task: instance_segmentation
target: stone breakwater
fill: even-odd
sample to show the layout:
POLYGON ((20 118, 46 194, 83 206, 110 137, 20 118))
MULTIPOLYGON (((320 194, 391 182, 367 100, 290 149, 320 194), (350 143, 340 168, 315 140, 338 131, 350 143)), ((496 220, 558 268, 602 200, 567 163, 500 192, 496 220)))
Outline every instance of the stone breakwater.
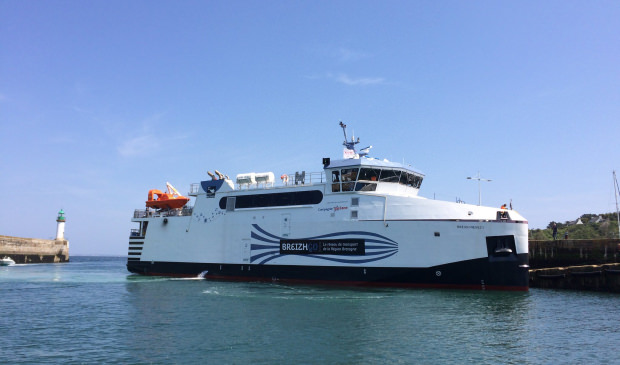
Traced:
POLYGON ((69 242, 66 240, 52 240, 6 236, 0 235, 0 257, 8 256, 14 260, 17 264, 30 263, 56 263, 69 261, 69 242))

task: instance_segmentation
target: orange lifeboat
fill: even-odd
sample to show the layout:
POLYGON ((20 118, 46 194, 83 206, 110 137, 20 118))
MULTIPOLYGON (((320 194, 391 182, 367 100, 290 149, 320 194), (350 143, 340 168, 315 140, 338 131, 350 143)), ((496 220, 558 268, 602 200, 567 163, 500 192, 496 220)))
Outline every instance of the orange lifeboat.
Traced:
POLYGON ((148 194, 148 199, 146 202, 146 207, 157 209, 177 209, 181 208, 187 204, 190 199, 186 197, 180 195, 176 189, 169 183, 166 183, 167 187, 167 193, 163 193, 162 191, 155 189, 150 190, 148 194))

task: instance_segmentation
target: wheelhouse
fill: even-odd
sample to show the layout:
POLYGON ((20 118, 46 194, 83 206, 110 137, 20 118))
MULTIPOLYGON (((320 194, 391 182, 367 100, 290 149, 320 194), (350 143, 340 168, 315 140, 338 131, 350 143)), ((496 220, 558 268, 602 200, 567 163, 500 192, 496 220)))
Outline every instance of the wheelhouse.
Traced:
POLYGON ((418 190, 420 187, 424 176, 422 173, 409 169, 402 165, 385 161, 370 159, 354 159, 335 161, 325 167, 326 174, 331 184, 331 192, 335 193, 356 191, 367 192, 377 191, 378 186, 384 184, 398 184, 402 186, 418 190))

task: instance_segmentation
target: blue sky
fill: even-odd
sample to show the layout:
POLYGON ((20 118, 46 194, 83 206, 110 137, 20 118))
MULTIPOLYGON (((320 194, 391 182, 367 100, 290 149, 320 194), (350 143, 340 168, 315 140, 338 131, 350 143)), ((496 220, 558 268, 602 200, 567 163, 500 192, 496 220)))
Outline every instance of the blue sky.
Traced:
POLYGON ((611 170, 620 169, 620 1, 385 1, 4 1, 0 2, 0 189, 4 208, 0 212, 0 234, 42 238, 54 237, 56 212, 63 207, 67 218, 66 236, 71 241, 71 254, 125 255, 133 210, 143 208, 149 188, 164 189, 167 180, 185 194, 191 184, 207 179, 206 171, 217 169, 231 176, 246 172, 272 171, 277 175, 299 171, 320 171, 322 157, 339 158, 342 153, 340 119, 372 150, 374 156, 411 164, 426 174, 420 196, 477 204, 478 184, 465 178, 478 173, 494 181, 482 184, 483 205, 499 206, 512 200, 514 207, 529 220, 531 228, 544 228, 549 221, 575 219, 582 213, 615 212, 611 170))

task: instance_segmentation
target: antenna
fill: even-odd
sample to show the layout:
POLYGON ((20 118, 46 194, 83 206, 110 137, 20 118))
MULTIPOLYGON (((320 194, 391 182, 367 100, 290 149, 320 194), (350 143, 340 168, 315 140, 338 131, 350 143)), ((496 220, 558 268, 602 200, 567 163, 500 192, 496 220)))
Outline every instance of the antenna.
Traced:
POLYGON ((620 212, 618 206, 618 194, 620 191, 620 187, 619 187, 617 179, 615 170, 613 170, 614 188, 614 192, 616 205, 617 215, 618 229, 619 239, 620 237, 620 212))
POLYGON ((355 149, 355 145, 359 143, 360 143, 359 138, 355 142, 354 137, 352 137, 350 142, 348 141, 346 133, 346 124, 344 124, 341 120, 339 123, 340 126, 343 130, 344 137, 344 141, 343 145, 348 149, 352 150, 356 153, 355 149))
POLYGON ((339 123, 340 127, 343 129, 345 144, 347 140, 346 131, 346 124, 342 124, 344 123, 341 121, 339 123))

